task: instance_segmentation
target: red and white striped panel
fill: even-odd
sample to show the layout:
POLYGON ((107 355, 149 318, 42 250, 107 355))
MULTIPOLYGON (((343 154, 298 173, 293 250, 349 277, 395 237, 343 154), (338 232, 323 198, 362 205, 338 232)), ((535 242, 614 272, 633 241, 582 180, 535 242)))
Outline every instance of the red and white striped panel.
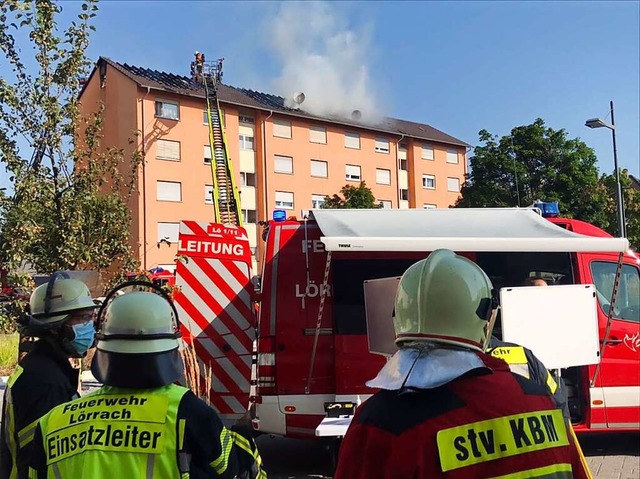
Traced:
POLYGON ((181 289, 174 299, 185 338, 189 342, 193 341, 201 366, 201 376, 206 368, 212 372, 212 386, 208 396, 218 413, 224 416, 245 414, 247 408, 250 386, 252 348, 255 337, 254 314, 251 303, 251 275, 250 266, 244 253, 235 260, 220 252, 226 250, 219 245, 241 245, 243 250, 249 253, 249 244, 243 229, 238 229, 234 235, 207 234, 215 229, 208 223, 182 222, 180 228, 180 237, 194 241, 215 239, 216 244, 210 243, 206 254, 189 252, 185 243, 180 245, 178 254, 189 258, 177 262, 176 285, 181 289))

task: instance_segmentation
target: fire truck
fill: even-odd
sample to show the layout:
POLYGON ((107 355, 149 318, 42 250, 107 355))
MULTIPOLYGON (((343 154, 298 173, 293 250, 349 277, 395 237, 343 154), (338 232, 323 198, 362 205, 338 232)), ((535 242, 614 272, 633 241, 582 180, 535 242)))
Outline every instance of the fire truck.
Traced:
POLYGON ((217 90, 222 75, 221 60, 212 66, 204 64, 197 78, 205 89, 212 159, 214 222, 182 221, 179 233, 175 302, 184 336, 197 352, 200 374, 210 379, 208 399, 226 424, 250 414, 255 431, 294 437, 315 437, 317 428, 333 405, 352 409, 375 392, 364 385, 382 366, 386 358, 369 350, 363 288, 364 281, 400 276, 409 266, 439 248, 448 248, 475 261, 488 273, 496 289, 520 285, 526 276, 541 276, 553 284, 594 284, 597 295, 597 326, 600 338, 599 363, 565 368, 561 372, 568 389, 572 421, 576 431, 640 430, 640 258, 630 250, 626 238, 614 238, 597 227, 575 219, 564 219, 544 204, 537 208, 500 208, 415 210, 312 210, 297 219, 277 209, 265 232, 266 245, 262 271, 256 276, 251 270, 251 252, 240 213, 240 200, 220 118, 217 90))
POLYGON ((600 339, 599 364, 563 368, 562 375, 568 389, 572 421, 576 431, 638 430, 640 426, 640 257, 630 250, 626 238, 615 238, 596 227, 578 220, 542 216, 538 208, 407 210, 312 210, 302 219, 287 218, 282 211, 267 226, 265 255, 259 290, 255 294, 248 269, 247 248, 233 230, 225 234, 216 224, 191 226, 189 243, 181 244, 183 254, 196 256, 201 266, 183 278, 179 267, 177 280, 198 310, 196 342, 200 342, 205 361, 216 363, 217 378, 211 392, 224 413, 231 413, 229 405, 250 406, 255 431, 294 437, 312 437, 330 405, 358 405, 374 392, 364 385, 384 365, 385 357, 370 353, 365 316, 363 285, 364 281, 401 275, 411 264, 439 248, 449 248, 475 261, 486 271, 497 289, 521 285, 525 276, 543 276, 551 285, 594 284, 597 294, 597 320, 600 339), (255 387, 249 398, 252 377, 250 343, 244 337, 255 327, 257 331, 253 378, 255 387), (259 304, 257 318, 251 303, 259 304))

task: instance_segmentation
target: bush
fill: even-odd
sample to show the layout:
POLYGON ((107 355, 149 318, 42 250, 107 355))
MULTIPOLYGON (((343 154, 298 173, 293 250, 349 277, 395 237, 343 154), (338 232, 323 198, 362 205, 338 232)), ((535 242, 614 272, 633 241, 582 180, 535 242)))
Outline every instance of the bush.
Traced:
POLYGON ((18 352, 19 334, 15 333, 13 334, 0 334, 0 376, 11 375, 17 364, 18 352))

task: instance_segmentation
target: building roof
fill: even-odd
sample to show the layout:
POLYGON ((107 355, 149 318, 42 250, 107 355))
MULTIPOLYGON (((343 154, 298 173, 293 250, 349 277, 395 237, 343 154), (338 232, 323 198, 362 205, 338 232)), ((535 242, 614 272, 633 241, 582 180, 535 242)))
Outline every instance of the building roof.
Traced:
MULTIPOLYGON (((261 110, 278 112, 287 115, 333 123, 401 136, 466 147, 470 145, 458 139, 428 125, 393 118, 385 117, 374 124, 368 124, 336 117, 317 116, 300 109, 295 109, 285 106, 285 99, 280 96, 222 84, 218 88, 218 97, 221 102, 261 110)), ((140 86, 192 97, 205 98, 204 87, 189 77, 130 65, 117 62, 105 57, 100 57, 97 64, 104 62, 124 74, 140 86)))

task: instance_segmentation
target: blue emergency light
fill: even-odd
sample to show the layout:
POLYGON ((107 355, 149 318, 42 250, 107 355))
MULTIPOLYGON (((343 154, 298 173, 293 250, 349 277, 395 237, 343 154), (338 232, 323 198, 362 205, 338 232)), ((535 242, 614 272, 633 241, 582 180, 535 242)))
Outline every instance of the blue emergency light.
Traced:
POLYGON ((273 211, 273 220, 277 222, 285 221, 287 216, 286 210, 278 209, 273 211))
POLYGON ((541 215, 546 218, 554 217, 558 217, 560 215, 558 202, 535 202, 533 206, 537 208, 541 211, 541 215))

